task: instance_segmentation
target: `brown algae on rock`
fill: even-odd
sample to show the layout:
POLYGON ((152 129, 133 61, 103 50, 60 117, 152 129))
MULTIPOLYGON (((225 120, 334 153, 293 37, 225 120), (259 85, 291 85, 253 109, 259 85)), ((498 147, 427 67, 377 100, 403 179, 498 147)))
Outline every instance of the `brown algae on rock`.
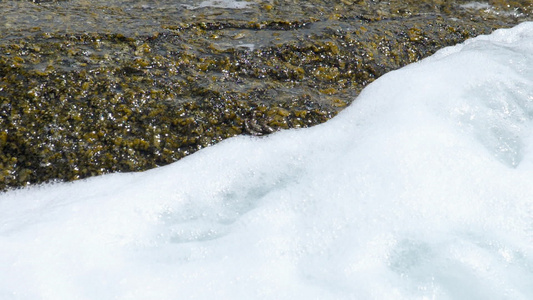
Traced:
POLYGON ((430 55, 442 47, 458 43, 468 38, 531 19, 533 5, 528 1, 349 1, 345 0, 275 1, 205 1, 200 5, 195 1, 79 1, 5 1, 0 3, 0 107, 0 190, 53 180, 72 180, 112 172, 140 171, 173 162, 202 148, 239 134, 264 135, 283 129, 308 127, 326 121, 351 102, 363 87, 385 73, 430 55))

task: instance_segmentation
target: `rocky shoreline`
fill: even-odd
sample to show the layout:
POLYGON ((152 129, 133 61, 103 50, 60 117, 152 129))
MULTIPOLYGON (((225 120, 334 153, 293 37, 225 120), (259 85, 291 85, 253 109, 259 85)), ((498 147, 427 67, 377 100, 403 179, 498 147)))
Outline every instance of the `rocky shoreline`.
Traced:
POLYGON ((227 1, 121 1, 6 1, 0 3, 0 128, 0 190, 53 180, 68 181, 111 172, 139 171, 171 163, 202 148, 239 134, 263 135, 283 129, 307 127, 327 121, 353 100, 363 87, 385 73, 426 57, 443 47, 459 43, 469 38, 532 19, 533 5, 528 1, 344 1, 234 1, 231 9, 227 1))

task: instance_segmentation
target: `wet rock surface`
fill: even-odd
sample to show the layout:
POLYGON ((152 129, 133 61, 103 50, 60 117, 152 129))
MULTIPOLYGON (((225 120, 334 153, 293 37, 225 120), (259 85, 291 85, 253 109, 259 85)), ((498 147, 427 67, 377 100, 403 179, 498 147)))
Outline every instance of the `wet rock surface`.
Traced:
POLYGON ((0 190, 53 180, 72 180, 112 172, 140 171, 170 163, 209 145, 239 134, 262 135, 283 129, 307 127, 326 121, 351 102, 363 87, 385 73, 433 54, 438 49, 493 30, 531 20, 533 5, 530 1, 353 1, 349 0, 271 1, 79 1, 3 1, 0 6, 0 190))

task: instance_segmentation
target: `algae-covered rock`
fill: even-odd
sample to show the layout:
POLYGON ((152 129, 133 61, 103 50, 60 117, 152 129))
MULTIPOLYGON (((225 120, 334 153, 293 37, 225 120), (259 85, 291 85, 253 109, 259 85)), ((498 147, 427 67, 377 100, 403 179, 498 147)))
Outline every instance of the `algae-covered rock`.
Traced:
POLYGON ((349 0, 269 1, 126 1, 79 1, 0 1, 0 163, 0 189, 53 180, 71 180, 112 172, 139 171, 170 163, 202 148, 239 134, 263 135, 282 129, 307 127, 326 121, 351 102, 363 87, 385 73, 430 55, 440 48, 530 19, 533 6, 529 1, 353 1, 349 0))

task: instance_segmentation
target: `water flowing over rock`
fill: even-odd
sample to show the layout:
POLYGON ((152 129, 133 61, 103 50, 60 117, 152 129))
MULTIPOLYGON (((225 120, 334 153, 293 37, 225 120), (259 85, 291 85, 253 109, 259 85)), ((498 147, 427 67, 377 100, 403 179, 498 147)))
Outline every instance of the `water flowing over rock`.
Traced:
POLYGON ((502 29, 441 50, 422 61, 385 74, 367 86, 350 106, 324 124, 298 130, 284 130, 262 138, 241 136, 228 139, 171 164, 142 172, 104 175, 68 183, 46 184, 0 193, 0 296, 1 300, 140 299, 246 299, 277 300, 310 299, 479 300, 494 299, 533 300, 533 190, 530 183, 533 176, 533 22, 525 22, 510 29, 502 29))
POLYGON ((385 73, 430 55, 441 48, 502 27, 509 27, 531 18, 533 7, 530 1, 353 1, 349 0, 271 1, 130 1, 126 0, 104 1, 73 0, 69 1, 0 1, 0 183, 0 189, 53 180, 72 180, 112 172, 139 171, 170 163, 209 145, 239 134, 264 135, 281 129, 307 127, 328 120, 352 101, 363 87, 385 73))

